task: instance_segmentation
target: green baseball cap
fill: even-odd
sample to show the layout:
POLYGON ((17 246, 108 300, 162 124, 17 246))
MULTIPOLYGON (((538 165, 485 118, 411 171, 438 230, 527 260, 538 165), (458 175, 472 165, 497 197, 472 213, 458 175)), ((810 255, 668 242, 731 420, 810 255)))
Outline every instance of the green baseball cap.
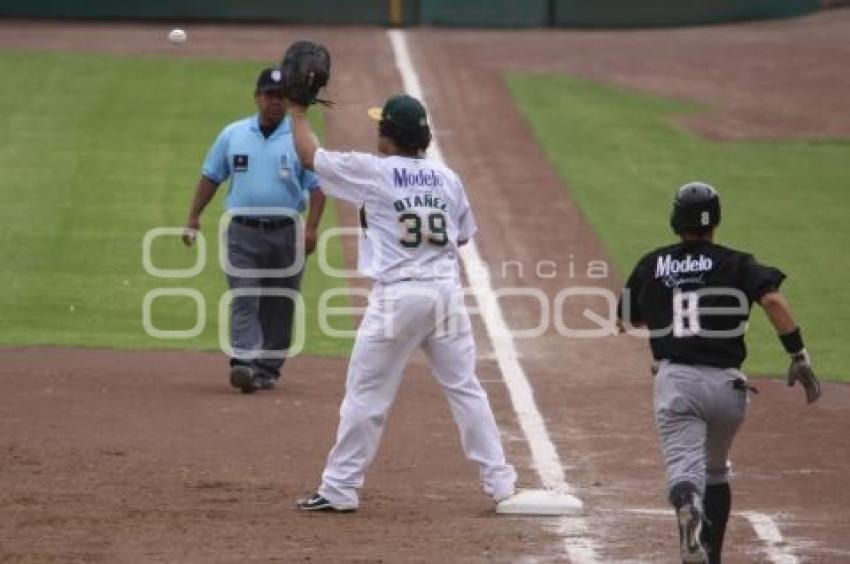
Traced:
POLYGON ((406 94, 399 94, 388 99, 382 108, 375 107, 368 109, 368 115, 373 119, 377 121, 387 120, 402 129, 416 129, 428 126, 426 110, 419 100, 406 94))

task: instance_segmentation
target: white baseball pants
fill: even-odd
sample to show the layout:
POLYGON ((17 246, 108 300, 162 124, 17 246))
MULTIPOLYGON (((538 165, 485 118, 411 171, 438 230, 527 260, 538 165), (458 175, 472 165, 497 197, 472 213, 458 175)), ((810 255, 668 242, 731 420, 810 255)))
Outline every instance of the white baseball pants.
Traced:
POLYGON ((513 494, 516 475, 513 467, 506 462, 499 432, 487 397, 474 372, 476 356, 471 324, 463 303, 462 292, 456 281, 404 281, 386 285, 377 283, 372 291, 366 313, 358 331, 348 371, 345 396, 340 409, 340 420, 335 444, 329 454, 319 493, 338 508, 356 508, 359 504, 357 490, 363 486, 365 472, 376 454, 387 413, 393 402, 411 354, 420 347, 424 350, 434 374, 444 391, 460 434, 461 444, 466 456, 479 465, 480 478, 485 492, 498 501, 513 494))

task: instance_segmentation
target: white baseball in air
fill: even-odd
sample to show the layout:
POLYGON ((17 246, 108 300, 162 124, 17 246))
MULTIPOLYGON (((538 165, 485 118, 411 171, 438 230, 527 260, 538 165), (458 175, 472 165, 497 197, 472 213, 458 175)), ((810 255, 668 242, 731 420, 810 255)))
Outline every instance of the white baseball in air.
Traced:
POLYGON ((168 35, 168 39, 171 43, 176 44, 181 44, 186 42, 188 37, 186 32, 182 29, 177 28, 170 31, 168 35))

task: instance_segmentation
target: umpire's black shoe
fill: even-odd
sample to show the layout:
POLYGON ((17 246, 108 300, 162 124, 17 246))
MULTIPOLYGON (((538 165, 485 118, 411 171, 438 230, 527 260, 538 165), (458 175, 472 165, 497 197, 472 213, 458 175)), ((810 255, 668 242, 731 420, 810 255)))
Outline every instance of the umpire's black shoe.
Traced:
POLYGON ((318 493, 314 493, 310 497, 303 499, 297 500, 297 509, 305 511, 325 512, 348 513, 354 512, 358 509, 354 507, 342 507, 333 505, 332 503, 318 493))
POLYGON ((255 392, 259 386, 254 371, 250 366, 239 364, 231 366, 230 374, 230 383, 232 387, 240 389, 241 393, 248 394, 255 392))
POLYGON ((274 375, 266 373, 260 373, 255 376, 255 382, 258 388, 262 390, 271 390, 275 388, 278 380, 278 377, 274 375))

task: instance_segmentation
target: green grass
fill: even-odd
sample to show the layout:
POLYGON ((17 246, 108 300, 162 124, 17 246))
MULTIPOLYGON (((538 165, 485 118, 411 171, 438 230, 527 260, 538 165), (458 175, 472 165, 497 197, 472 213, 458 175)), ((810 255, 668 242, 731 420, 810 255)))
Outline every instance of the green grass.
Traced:
MULTIPOLYGON (((218 348, 218 301, 227 287, 218 263, 217 224, 224 205, 224 185, 201 220, 208 243, 206 267, 196 278, 163 281, 145 273, 142 264, 142 240, 149 228, 183 225, 205 152, 223 125, 254 112, 253 85, 260 65, 253 63, 145 57, 19 52, 1 52, 0 72, 7 87, 0 89, 0 118, 4 135, 0 138, 0 195, 5 216, 0 228, 0 256, 3 262, 2 279, 0 345, 46 344, 138 348, 218 348), (142 302, 147 290, 158 287, 188 287, 198 289, 206 299, 207 327, 196 339, 164 340, 148 337, 142 326, 142 302)), ((322 275, 311 258, 302 284, 307 307, 306 354, 347 355, 351 341, 323 337, 317 327, 315 308, 317 297, 324 289, 345 284, 322 275)), ((187 298, 163 298, 153 304, 153 325, 165 329, 187 329, 194 325, 195 305, 187 298)), ((159 239, 153 247, 154 263, 161 268, 189 267, 195 260, 195 251, 184 248, 176 236, 159 239)), ((339 244, 330 246, 330 264, 342 265, 342 250, 339 244)), ((332 204, 325 213, 324 227, 337 224, 332 204)), ((351 319, 336 319, 334 327, 351 328, 351 319)), ((320 114, 313 121, 321 126, 320 114)))
MULTIPOLYGON (((723 222, 718 232, 718 242, 754 253, 761 262, 778 266, 790 276, 782 288, 789 297, 821 376, 850 380, 850 354, 844 342, 850 323, 850 273, 846 270, 850 235, 846 220, 850 209, 850 191, 847 187, 847 164, 850 160, 850 143, 840 140, 718 143, 705 140, 673 124, 678 114, 702 110, 696 106, 612 88, 562 76, 510 75, 507 82, 543 149, 614 260, 620 273, 625 275, 644 252, 674 240, 668 226, 669 208, 675 188, 687 181, 699 179, 713 184, 720 190, 724 208, 723 222)), ((755 374, 784 374, 787 360, 762 312, 754 312, 748 338, 750 354, 746 369, 755 374)))

